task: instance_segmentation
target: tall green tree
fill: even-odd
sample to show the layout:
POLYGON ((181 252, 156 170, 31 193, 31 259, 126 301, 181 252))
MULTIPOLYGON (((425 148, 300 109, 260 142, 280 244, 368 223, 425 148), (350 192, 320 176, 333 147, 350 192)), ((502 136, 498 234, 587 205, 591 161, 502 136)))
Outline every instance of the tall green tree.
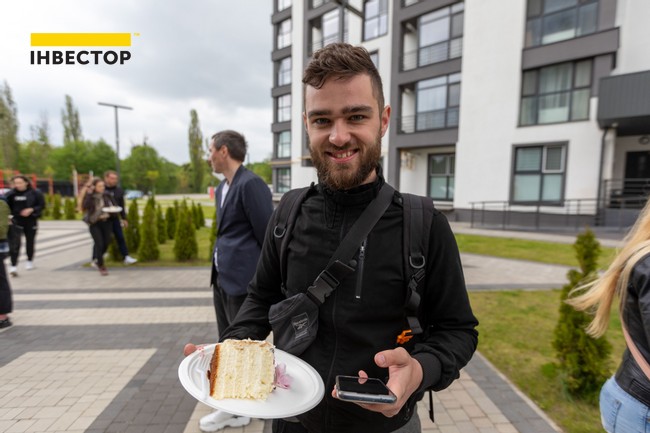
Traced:
POLYGON ((2 150, 0 153, 0 167, 7 168, 17 168, 19 155, 19 147, 18 134, 19 124, 17 114, 17 107, 12 95, 11 89, 6 81, 0 89, 0 146, 2 146, 2 150))
POLYGON ((67 143, 62 146, 52 148, 49 159, 49 163, 53 170, 55 179, 69 179, 73 168, 82 173, 87 173, 91 171, 95 174, 101 176, 105 170, 114 170, 115 166, 116 154, 112 147, 102 140, 97 142, 83 141, 72 141, 67 143))
POLYGON ((174 245, 173 249, 175 257, 177 261, 186 261, 196 259, 198 255, 198 244, 196 236, 196 230, 193 215, 184 199, 180 206, 178 214, 174 245))
POLYGON ((272 168, 270 164, 269 160, 263 160, 265 161, 254 163, 250 163, 246 164, 246 168, 253 172, 259 176, 268 184, 272 184, 272 168))
POLYGON ((83 140, 82 130, 79 117, 79 113, 77 109, 74 105, 72 97, 68 95, 65 95, 65 105, 61 112, 62 122, 64 132, 63 141, 64 145, 73 142, 78 142, 83 140))
POLYGON ((198 114, 193 108, 190 112, 190 124, 188 134, 188 138, 191 168, 191 187, 194 192, 200 192, 202 188, 207 165, 204 157, 203 142, 203 136, 200 129, 198 114))
MULTIPOLYGON (((150 172, 154 172, 161 173, 163 165, 157 151, 145 141, 142 145, 137 145, 132 148, 128 157, 122 161, 121 167, 122 171, 122 182, 127 188, 148 191, 152 190, 152 180, 145 175, 150 172)), ((163 192, 156 188, 157 193, 163 192)))

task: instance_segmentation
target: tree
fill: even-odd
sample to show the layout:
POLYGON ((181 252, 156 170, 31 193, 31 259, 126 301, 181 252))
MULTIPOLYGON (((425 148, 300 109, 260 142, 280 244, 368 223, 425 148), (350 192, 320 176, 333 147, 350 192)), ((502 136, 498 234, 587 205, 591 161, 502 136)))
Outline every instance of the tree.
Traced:
POLYGON ((65 94, 65 108, 61 111, 62 123, 64 130, 63 143, 66 144, 74 142, 79 142, 83 140, 82 130, 79 118, 79 113, 74 104, 71 96, 65 94))
POLYGON ((174 254, 177 261, 187 261, 198 258, 198 245, 196 237, 196 230, 192 214, 184 200, 180 206, 179 211, 175 236, 174 250, 174 254))
POLYGON ((199 203, 197 204, 198 222, 198 227, 196 228, 201 228, 205 226, 205 215, 203 210, 203 206, 199 203))
POLYGON ((156 218, 157 224, 157 230, 158 228, 157 234, 158 244, 162 244, 166 243, 167 237, 168 236, 167 229, 166 221, 163 217, 162 209, 160 203, 157 206, 156 218))
POLYGON ((190 112, 191 121, 188 133, 190 159, 191 165, 191 187, 194 192, 200 192, 203 184, 203 180, 207 165, 204 157, 204 153, 202 145, 203 141, 203 137, 200 129, 197 111, 193 109, 190 112))
POLYGON ((58 194, 54 194, 53 200, 52 213, 52 218, 55 220, 60 220, 62 216, 62 202, 61 195, 57 193, 58 194))
POLYGON ((553 348, 555 348, 563 383, 570 395, 584 399, 591 402, 597 402, 598 397, 601 386, 609 376, 607 362, 611 347, 605 337, 593 338, 586 333, 585 329, 592 317, 585 313, 576 310, 565 302, 570 291, 576 287, 594 280, 597 275, 597 262, 601 251, 599 243, 591 230, 588 229, 577 237, 574 247, 580 270, 571 269, 568 273, 569 283, 563 287, 561 298, 560 315, 554 334, 553 348))
POLYGON ((129 223, 124 232, 126 244, 129 251, 137 251, 139 247, 140 242, 139 221, 139 216, 137 200, 133 200, 130 204, 128 209, 127 218, 129 223))
POLYGON ((146 176, 147 173, 152 172, 161 173, 163 165, 157 151, 145 142, 143 145, 137 145, 132 148, 130 154, 121 164, 122 172, 122 183, 132 189, 147 191, 151 191, 153 183, 151 179, 146 176))
POLYGON ((138 259, 143 262, 158 260, 160 253, 158 240, 155 203, 153 197, 152 197, 147 200, 143 214, 141 226, 141 238, 138 251, 138 259))
POLYGON ((40 119, 40 123, 30 126, 31 140, 35 141, 44 145, 51 145, 50 135, 49 137, 50 131, 48 118, 46 112, 41 112, 40 119))
POLYGON ((176 227, 176 212, 174 206, 170 206, 166 209, 165 218, 167 231, 167 235, 168 239, 173 240, 175 235, 176 227))
POLYGON ((0 146, 2 146, 2 151, 0 155, 0 167, 7 168, 14 168, 18 167, 19 149, 18 133, 19 125, 17 114, 17 108, 13 98, 11 90, 6 80, 3 86, 0 90, 0 146))
POLYGON ((270 164, 269 160, 264 160, 263 162, 251 163, 246 164, 246 168, 253 172, 259 176, 268 184, 272 184, 272 168, 270 164))
POLYGON ((60 147, 54 147, 51 152, 50 163, 56 179, 69 179, 73 168, 82 173, 92 172, 100 175, 106 171, 115 169, 116 154, 112 147, 102 140, 97 142, 85 141, 74 141, 67 143, 60 147))
POLYGON ((64 201, 64 216, 66 220, 75 220, 76 218, 76 204, 74 199, 72 198, 66 198, 64 201))

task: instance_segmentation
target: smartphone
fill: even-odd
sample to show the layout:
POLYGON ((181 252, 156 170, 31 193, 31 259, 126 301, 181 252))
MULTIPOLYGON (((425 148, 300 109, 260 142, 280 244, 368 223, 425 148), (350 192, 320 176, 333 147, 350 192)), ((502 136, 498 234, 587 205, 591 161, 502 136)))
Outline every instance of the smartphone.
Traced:
POLYGON ((355 376, 349 376, 337 375, 335 386, 338 396, 341 400, 370 403, 394 403, 397 399, 393 393, 381 380, 374 378, 362 378, 355 376))

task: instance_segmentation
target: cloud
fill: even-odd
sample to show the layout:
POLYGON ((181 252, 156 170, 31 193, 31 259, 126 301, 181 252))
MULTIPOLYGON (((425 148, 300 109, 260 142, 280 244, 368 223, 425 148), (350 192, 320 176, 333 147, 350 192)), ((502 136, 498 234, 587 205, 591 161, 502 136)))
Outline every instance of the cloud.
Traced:
POLYGON ((104 139, 113 146, 115 141, 114 109, 97 105, 100 101, 133 107, 133 111, 119 110, 120 157, 125 158, 132 145, 142 143, 145 136, 163 157, 178 164, 189 161, 187 139, 191 109, 196 109, 204 136, 208 137, 219 129, 237 129, 249 138, 251 161, 259 161, 269 156, 272 149, 270 126, 272 119, 272 67, 270 55, 272 49, 271 2, 264 0, 225 1, 221 0, 191 0, 184 2, 105 0, 84 1, 78 0, 21 0, 3 6, 3 24, 0 28, 0 54, 3 66, 0 70, 0 80, 5 80, 12 89, 18 109, 21 139, 29 139, 30 126, 37 124, 43 112, 48 118, 52 140, 56 145, 62 142, 61 112, 66 94, 71 96, 79 112, 84 138, 92 140, 104 139), (132 37, 131 58, 125 65, 29 65, 30 37, 31 32, 117 32, 140 33, 132 37))

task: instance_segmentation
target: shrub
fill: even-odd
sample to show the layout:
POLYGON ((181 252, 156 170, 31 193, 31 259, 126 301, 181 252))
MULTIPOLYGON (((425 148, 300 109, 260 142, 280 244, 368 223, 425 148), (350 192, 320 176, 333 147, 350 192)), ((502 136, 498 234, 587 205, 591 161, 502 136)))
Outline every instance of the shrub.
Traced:
POLYGON ((174 252, 176 260, 181 261, 186 261, 196 259, 198 255, 198 245, 196 237, 196 232, 194 220, 192 214, 184 200, 179 208, 179 213, 177 221, 177 226, 175 235, 174 252))
POLYGON ((163 216, 161 205, 157 203, 156 210, 157 234, 157 239, 159 244, 164 244, 167 239, 167 231, 166 222, 163 216))
POLYGON ((143 262, 158 260, 160 253, 158 241, 155 203, 152 196, 147 202, 144 209, 140 232, 141 237, 138 252, 138 259, 143 262))
POLYGON ((175 235, 176 227, 176 212, 174 207, 172 205, 166 209, 165 217, 167 234, 168 239, 173 240, 175 235))
POLYGON ((62 208, 61 195, 57 193, 57 194, 54 195, 53 199, 52 214, 52 218, 55 220, 60 220, 62 216, 62 208))
POLYGON ((75 201, 71 198, 66 198, 64 202, 64 216, 66 220, 75 220, 76 218, 76 208, 75 201))
POLYGON ((198 228, 201 228, 205 226, 205 215, 203 210, 203 206, 199 203, 197 206, 199 224, 198 228))
POLYGON ((140 231, 138 204, 137 200, 133 200, 130 204, 128 210, 127 217, 128 221, 128 225, 124 231, 125 239, 128 251, 138 251, 140 242, 140 231))
POLYGON ((209 246, 210 248, 208 257, 210 257, 210 260, 213 261, 213 256, 217 235, 217 222, 216 213, 215 211, 215 216, 212 220, 210 231, 209 246))
POLYGON ((597 262, 601 251, 599 243, 591 230, 587 230, 578 236, 574 246, 580 270, 571 269, 568 273, 569 283, 562 288, 560 314, 554 333, 553 347, 556 351, 562 380, 567 392, 572 396, 594 403, 598 401, 599 391, 602 385, 609 376, 607 361, 611 346, 604 336, 596 339, 586 334, 585 329, 591 320, 591 316, 583 312, 579 312, 564 302, 572 289, 577 286, 594 280, 597 275, 597 262))
POLYGON ((197 230, 202 226, 201 221, 200 223, 200 218, 198 210, 198 206, 193 202, 192 203, 191 210, 194 223, 197 230))
POLYGON ((113 261, 118 262, 122 261, 123 260, 123 256, 122 256, 118 246, 117 243, 115 236, 113 236, 110 244, 108 250, 109 256, 113 261))

